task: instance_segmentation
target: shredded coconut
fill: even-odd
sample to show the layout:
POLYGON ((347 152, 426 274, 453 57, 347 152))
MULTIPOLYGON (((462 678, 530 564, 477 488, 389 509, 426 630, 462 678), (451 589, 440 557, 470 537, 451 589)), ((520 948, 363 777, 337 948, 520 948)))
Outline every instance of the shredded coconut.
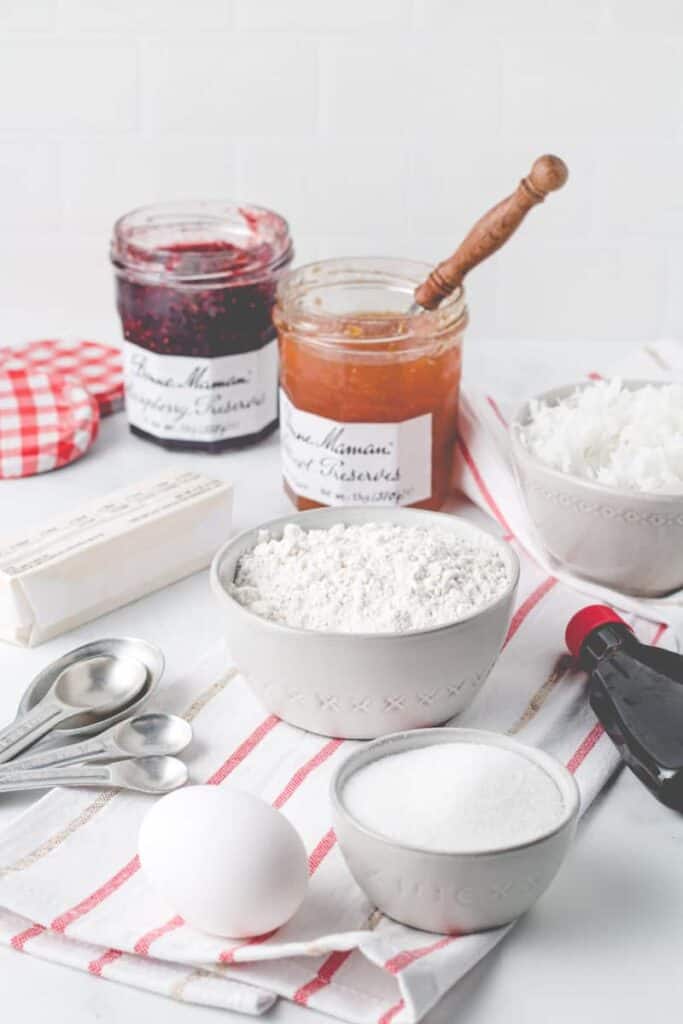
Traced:
POLYGON ((362 767, 350 777, 344 787, 342 798, 347 810, 360 824, 398 842, 428 850, 468 852, 498 849, 531 841, 559 825, 565 808, 561 792, 551 776, 533 761, 516 752, 480 743, 444 743, 385 756, 362 767))
POLYGON ((498 597, 509 583, 509 569, 495 545, 477 544, 446 529, 429 529, 378 522, 305 531, 295 524, 287 524, 280 540, 261 530, 257 545, 239 559, 229 592, 243 605, 264 618, 297 628, 343 632, 395 633, 435 627, 464 618, 498 597))
POLYGON ((526 447, 549 467, 609 486, 643 492, 683 493, 683 384, 645 385, 635 390, 627 389, 619 378, 593 383, 552 404, 536 401, 531 402, 529 423, 521 428, 520 436, 526 447))

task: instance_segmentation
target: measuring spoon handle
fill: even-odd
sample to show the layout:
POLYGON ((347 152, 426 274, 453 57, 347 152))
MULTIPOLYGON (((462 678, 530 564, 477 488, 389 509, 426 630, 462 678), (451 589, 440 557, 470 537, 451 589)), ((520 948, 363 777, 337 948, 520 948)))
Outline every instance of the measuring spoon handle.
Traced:
POLYGON ((0 792, 9 792, 22 790, 39 789, 55 786, 98 786, 112 784, 112 778, 111 767, 107 765, 95 766, 84 766, 79 765, 68 767, 53 767, 42 769, 31 769, 12 771, 11 778, 3 776, 0 782, 0 792))
POLYGON ((61 720, 70 714, 57 701, 46 698, 33 709, 12 723, 0 732, 0 763, 6 762, 31 745, 48 732, 61 720))
POLYGON ((0 765, 0 780, 7 780, 16 770, 35 769, 60 765, 97 761, 101 758, 124 757, 114 745, 103 738, 97 737, 77 743, 51 748, 47 750, 21 756, 8 765, 0 765))

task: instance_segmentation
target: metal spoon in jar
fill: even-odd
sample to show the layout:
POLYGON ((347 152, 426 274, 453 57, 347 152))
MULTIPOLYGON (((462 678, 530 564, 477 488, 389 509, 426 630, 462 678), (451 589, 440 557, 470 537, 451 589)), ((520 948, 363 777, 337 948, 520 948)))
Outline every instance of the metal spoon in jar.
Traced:
POLYGON ((188 722, 176 715, 164 713, 147 713, 138 715, 118 723, 91 739, 74 744, 62 746, 17 758, 11 763, 0 766, 0 781, 10 780, 16 770, 32 769, 69 764, 116 760, 121 758, 172 755, 178 754, 188 746, 192 738, 192 728, 188 722))
POLYGON ((147 668, 133 657, 114 657, 107 655, 87 658, 69 665, 59 674, 43 699, 31 710, 0 732, 0 763, 8 761, 61 723, 85 711, 93 711, 99 714, 108 713, 124 707, 140 692, 147 682, 147 668))
POLYGON ((188 778, 187 766, 175 757, 163 756, 155 757, 151 756, 124 760, 105 765, 80 765, 21 770, 11 773, 11 778, 0 780, 0 792, 8 792, 48 788, 54 786, 91 786, 124 789, 154 794, 163 794, 184 785, 188 778))

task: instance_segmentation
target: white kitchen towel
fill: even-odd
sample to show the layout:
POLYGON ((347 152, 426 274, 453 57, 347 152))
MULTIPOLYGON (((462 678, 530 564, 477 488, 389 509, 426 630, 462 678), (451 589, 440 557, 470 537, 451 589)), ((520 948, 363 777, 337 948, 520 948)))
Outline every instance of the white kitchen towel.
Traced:
MULTIPOLYGON (((462 398, 459 420, 460 439, 458 469, 458 486, 476 503, 496 519, 503 530, 512 533, 540 565, 561 581, 580 590, 597 602, 607 603, 655 622, 663 621, 673 628, 680 642, 683 638, 683 589, 663 598, 645 598, 628 596, 604 586, 582 579, 567 571, 546 552, 534 530, 513 473, 508 433, 508 422, 517 410, 504 408, 495 395, 467 392, 462 398)), ((683 380, 683 343, 671 339, 645 344, 615 369, 620 377, 653 380, 683 380)), ((594 369, 588 376, 598 380, 602 375, 594 369)))
MULTIPOLYGON (((93 975, 155 991, 176 999, 259 1014, 268 1009, 278 995, 357 1024, 401 1024, 417 1020, 509 931, 509 927, 471 936, 434 936, 398 925, 375 911, 349 874, 331 826, 328 793, 331 773, 360 742, 329 739, 302 732, 266 713, 218 644, 188 675, 161 690, 156 706, 182 713, 193 722, 196 736, 188 757, 192 781, 243 788, 268 800, 290 819, 301 834, 309 856, 310 890, 300 913, 275 933, 251 941, 231 942, 195 932, 158 899, 147 884, 137 856, 137 831, 152 798, 132 793, 54 790, 18 819, 0 838, 0 940, 20 951, 87 970, 93 975)), ((500 461, 490 458, 491 435, 472 417, 464 420, 465 485, 497 517, 520 558, 522 568, 517 602, 501 655, 485 685, 456 724, 505 732, 554 753, 577 778, 583 813, 618 764, 617 754, 586 702, 584 675, 576 670, 564 650, 564 625, 587 599, 537 563, 517 537, 508 508, 514 497, 498 495, 500 461)), ((632 617, 639 637, 670 646, 667 626, 632 617)))
MULTIPOLYGON (((0 840, 0 940, 23 952, 75 966, 94 974, 194 1002, 259 1013, 272 1004, 274 993, 359 1024, 415 1021, 506 933, 507 928, 465 937, 428 935, 396 924, 376 913, 349 874, 331 828, 327 794, 332 771, 359 742, 332 740, 299 731, 265 712, 218 646, 191 674, 160 694, 158 706, 183 712, 197 733, 188 758, 192 781, 245 788, 279 807, 300 832, 309 854, 310 890, 301 912, 277 933, 259 940, 232 942, 194 932, 152 893, 139 866, 136 849, 138 828, 152 798, 132 793, 54 790, 18 819, 0 840)), ((617 764, 617 755, 586 703, 584 677, 573 669, 563 650, 563 627, 585 599, 546 574, 517 546, 523 564, 518 599, 501 658, 473 703, 459 718, 457 724, 506 732, 553 752, 576 776, 585 810, 617 764)), ((637 623, 639 636, 659 641, 663 627, 637 623)))

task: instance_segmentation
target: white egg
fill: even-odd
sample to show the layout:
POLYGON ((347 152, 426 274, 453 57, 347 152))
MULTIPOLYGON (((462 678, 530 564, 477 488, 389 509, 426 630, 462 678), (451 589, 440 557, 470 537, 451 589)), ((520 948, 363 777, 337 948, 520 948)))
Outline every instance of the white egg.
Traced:
POLYGON ((269 804, 248 793, 217 786, 191 786, 167 794, 151 808, 143 821, 139 835, 139 852, 143 870, 151 885, 176 913, 181 915, 189 925, 203 931, 231 938, 245 938, 264 934, 281 926, 295 914, 304 900, 308 882, 307 858, 301 838, 289 821, 269 804))

